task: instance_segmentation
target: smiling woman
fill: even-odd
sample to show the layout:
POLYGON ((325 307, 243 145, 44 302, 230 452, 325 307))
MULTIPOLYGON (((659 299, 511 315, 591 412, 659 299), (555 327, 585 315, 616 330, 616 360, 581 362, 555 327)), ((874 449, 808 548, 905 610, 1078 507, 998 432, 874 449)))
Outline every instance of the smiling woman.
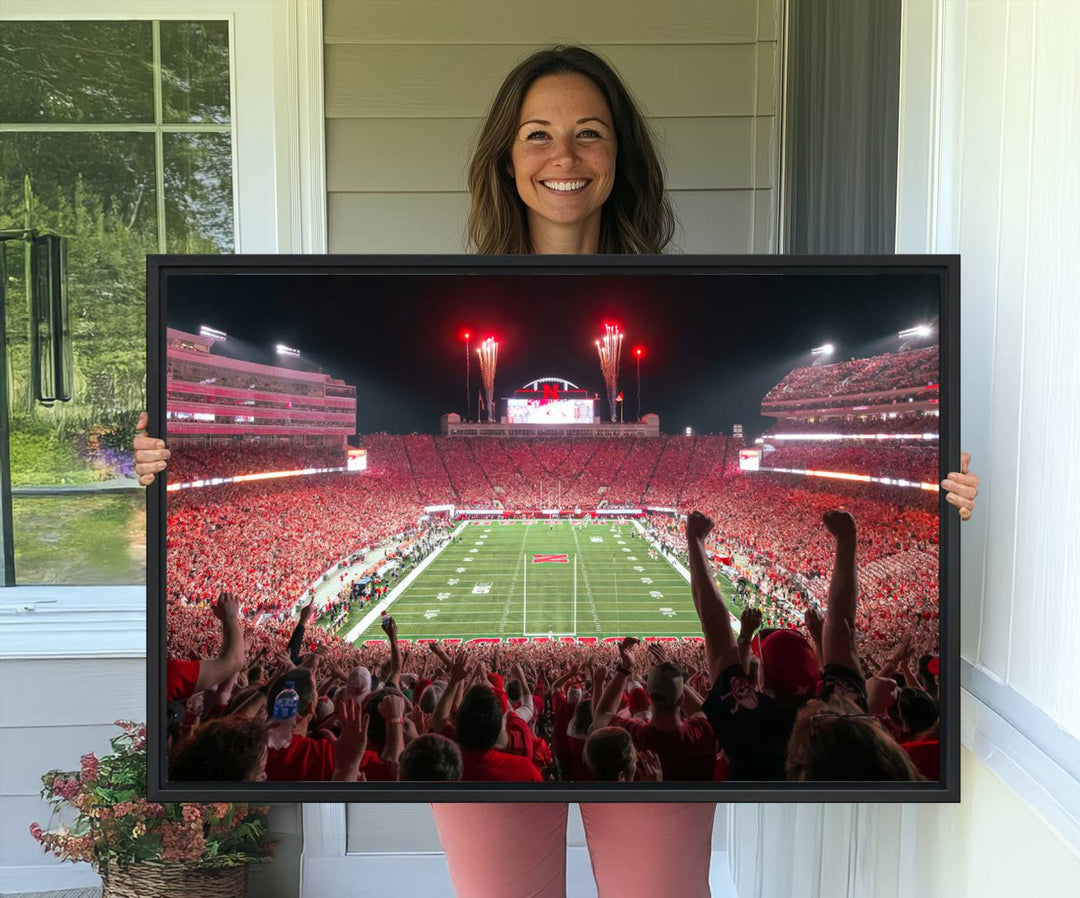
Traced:
POLYGON ((674 216, 664 190, 664 175, 646 120, 633 97, 610 66, 597 55, 581 47, 557 47, 533 53, 509 74, 498 91, 480 133, 468 177, 471 204, 467 231, 471 248, 482 254, 574 253, 656 254, 664 251, 674 234, 674 216))

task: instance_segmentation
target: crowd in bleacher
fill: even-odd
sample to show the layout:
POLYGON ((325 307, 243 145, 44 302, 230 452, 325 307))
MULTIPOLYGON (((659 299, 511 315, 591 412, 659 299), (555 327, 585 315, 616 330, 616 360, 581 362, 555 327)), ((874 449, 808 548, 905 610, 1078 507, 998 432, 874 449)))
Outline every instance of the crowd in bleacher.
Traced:
POLYGON ((939 378, 939 354, 937 346, 818 366, 810 366, 794 369, 766 394, 763 403, 801 399, 817 400, 833 396, 872 393, 936 384, 939 378))

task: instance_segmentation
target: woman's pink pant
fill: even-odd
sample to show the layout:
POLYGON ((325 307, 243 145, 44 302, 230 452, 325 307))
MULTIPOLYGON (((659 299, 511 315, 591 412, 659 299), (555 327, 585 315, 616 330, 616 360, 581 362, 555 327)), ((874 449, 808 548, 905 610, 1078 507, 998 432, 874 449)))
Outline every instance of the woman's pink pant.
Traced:
MULTIPOLYGON (((563 898, 566 893, 566 837, 568 805, 559 803, 525 803, 453 804, 441 803, 431 805, 458 898, 563 898)), ((708 882, 715 803, 653 804, 602 803, 580 805, 588 847, 599 898, 650 898, 669 895, 684 898, 709 898, 708 882)))

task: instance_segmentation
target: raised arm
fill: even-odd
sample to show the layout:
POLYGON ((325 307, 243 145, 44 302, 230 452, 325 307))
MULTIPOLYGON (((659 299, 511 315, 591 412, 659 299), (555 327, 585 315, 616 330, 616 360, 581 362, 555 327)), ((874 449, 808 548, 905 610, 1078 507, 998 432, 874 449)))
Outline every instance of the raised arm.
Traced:
POLYGON ((514 668, 515 676, 520 685, 521 695, 521 706, 513 711, 527 723, 530 723, 535 715, 535 710, 532 693, 532 689, 527 680, 525 672, 520 663, 515 663, 514 668))
POLYGON ((244 643, 239 621, 239 601, 232 594, 223 592, 212 609, 215 616, 222 622, 222 646, 217 658, 200 661, 199 672, 195 688, 196 693, 202 691, 225 681, 244 667, 244 643))
POLYGON ((362 704, 347 698, 339 705, 337 713, 340 723, 340 735, 334 743, 333 748, 335 765, 332 777, 332 781, 349 782, 356 782, 363 755, 366 749, 369 718, 363 711, 362 704))
POLYGON ((813 642, 818 659, 818 664, 823 664, 823 639, 824 617, 816 604, 807 608, 804 617, 804 622, 813 642))
POLYGON ((691 578, 691 590, 705 640, 710 679, 713 684, 724 669, 739 662, 739 652, 728 609, 718 586, 710 570, 704 540, 713 527, 713 521, 697 511, 690 513, 686 523, 687 546, 691 578))
POLYGON ((740 629, 737 640, 739 651, 740 662, 745 673, 749 674, 750 666, 751 645, 754 634, 761 624, 762 614, 760 609, 748 607, 743 610, 740 620, 740 629))
POLYGON ((829 587, 828 603, 823 630, 823 658, 825 665, 835 664, 843 666, 861 675, 861 668, 858 657, 855 638, 855 616, 857 600, 856 569, 856 531, 855 520, 849 512, 831 511, 824 515, 824 523, 837 542, 832 576, 829 587))
POLYGON ((454 704, 454 698, 459 686, 464 682, 468 667, 468 656, 466 650, 462 647, 450 661, 448 682, 434 709, 430 728, 430 732, 440 733, 450 721, 451 711, 454 704))
POLYGON ((618 709, 620 698, 625 690, 626 683, 632 671, 633 659, 632 655, 634 647, 639 641, 633 637, 625 637, 619 645, 619 651, 620 659, 612 677, 599 699, 594 696, 593 717, 593 730, 598 729, 608 725, 618 709))
POLYGON ((386 763, 397 764, 399 757, 405 746, 404 731, 404 718, 406 707, 404 697, 395 693, 386 696, 379 704, 379 713, 384 718, 386 735, 383 749, 379 757, 386 763))
POLYGON ((306 626, 314 612, 314 601, 313 599, 300 608, 299 618, 290 637, 287 647, 288 654, 293 664, 298 667, 302 665, 303 654, 302 649, 306 626))
POLYGON ((400 689, 400 676, 402 668, 402 658, 398 641, 398 633, 397 622, 392 618, 387 628, 390 641, 391 656, 390 661, 390 670, 385 684, 396 689, 400 689))

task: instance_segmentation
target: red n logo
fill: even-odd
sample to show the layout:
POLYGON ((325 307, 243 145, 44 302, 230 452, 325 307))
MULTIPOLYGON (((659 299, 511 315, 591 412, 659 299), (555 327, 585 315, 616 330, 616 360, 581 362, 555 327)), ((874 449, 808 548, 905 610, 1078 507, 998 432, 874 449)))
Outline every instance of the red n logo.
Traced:
POLYGON ((559 397, 559 389, 558 384, 543 384, 543 402, 554 401, 558 401, 559 397))

